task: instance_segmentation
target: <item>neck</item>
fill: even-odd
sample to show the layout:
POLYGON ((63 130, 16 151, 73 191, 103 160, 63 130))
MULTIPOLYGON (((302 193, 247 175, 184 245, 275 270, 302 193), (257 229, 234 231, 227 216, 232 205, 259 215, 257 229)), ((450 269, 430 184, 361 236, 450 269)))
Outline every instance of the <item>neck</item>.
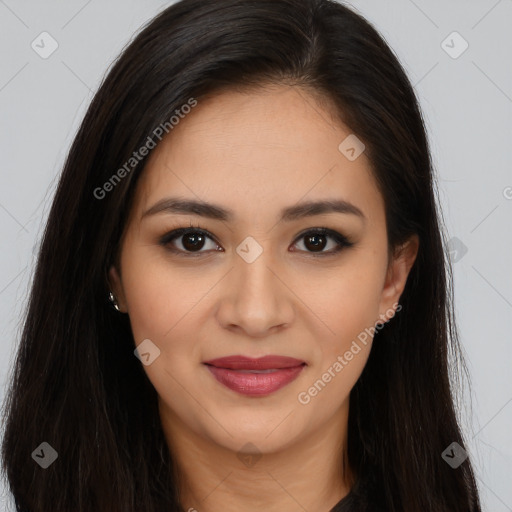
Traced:
POLYGON ((161 410, 162 424, 170 450, 178 470, 178 487, 182 506, 185 511, 211 512, 243 510, 249 512, 314 511, 328 512, 348 493, 353 482, 352 474, 346 464, 346 431, 348 412, 348 403, 321 429, 277 451, 261 454, 255 447, 253 454, 249 448, 238 453, 224 447, 192 431, 167 409, 161 410))

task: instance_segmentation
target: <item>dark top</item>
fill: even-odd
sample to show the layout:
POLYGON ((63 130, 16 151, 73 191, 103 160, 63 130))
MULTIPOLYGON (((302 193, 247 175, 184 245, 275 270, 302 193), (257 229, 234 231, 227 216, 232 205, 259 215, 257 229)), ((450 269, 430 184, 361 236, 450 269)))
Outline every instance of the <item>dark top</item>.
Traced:
POLYGON ((329 512, 385 512, 384 509, 374 504, 369 502, 367 493, 364 485, 359 480, 352 488, 348 494, 332 508, 329 512))

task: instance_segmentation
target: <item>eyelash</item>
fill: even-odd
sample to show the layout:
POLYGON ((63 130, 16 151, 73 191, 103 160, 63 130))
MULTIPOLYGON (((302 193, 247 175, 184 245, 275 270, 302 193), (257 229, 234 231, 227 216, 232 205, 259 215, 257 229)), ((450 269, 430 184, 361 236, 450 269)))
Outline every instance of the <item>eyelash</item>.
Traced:
MULTIPOLYGON (((195 226, 191 223, 189 228, 181 228, 175 229, 162 236, 159 242, 167 250, 180 256, 189 257, 199 257, 210 251, 185 251, 172 247, 171 242, 181 236, 193 233, 202 235, 209 238, 218 245, 219 245, 214 236, 206 230, 197 225, 195 226)), ((311 228, 298 235, 294 242, 294 245, 303 238, 309 235, 315 235, 327 236, 333 239, 339 246, 334 250, 318 252, 300 250, 297 252, 305 252, 315 257, 323 257, 335 255, 345 248, 351 247, 355 244, 343 235, 333 230, 326 228, 321 227, 317 228, 311 228)))

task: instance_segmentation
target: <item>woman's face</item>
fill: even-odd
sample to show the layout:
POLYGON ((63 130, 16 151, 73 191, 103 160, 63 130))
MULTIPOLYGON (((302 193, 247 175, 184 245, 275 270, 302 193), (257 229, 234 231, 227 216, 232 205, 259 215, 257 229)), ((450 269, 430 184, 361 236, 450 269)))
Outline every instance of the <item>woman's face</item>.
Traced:
POLYGON ((283 449, 347 420, 349 393, 363 370, 370 350, 374 325, 392 316, 416 253, 417 245, 389 262, 383 199, 371 174, 370 162, 347 128, 335 121, 304 89, 282 86, 245 93, 227 92, 200 102, 154 149, 139 182, 134 204, 122 242, 120 267, 111 269, 112 286, 123 312, 128 312, 136 345, 142 343, 144 369, 158 394, 161 417, 171 431, 185 430, 234 452, 250 442, 262 453, 283 449), (190 232, 172 237, 171 231, 192 226, 190 232), (329 201, 337 208, 310 205, 329 201), (349 242, 347 246, 336 238, 338 234, 349 242), (268 355, 291 359, 270 358, 253 362, 268 355))

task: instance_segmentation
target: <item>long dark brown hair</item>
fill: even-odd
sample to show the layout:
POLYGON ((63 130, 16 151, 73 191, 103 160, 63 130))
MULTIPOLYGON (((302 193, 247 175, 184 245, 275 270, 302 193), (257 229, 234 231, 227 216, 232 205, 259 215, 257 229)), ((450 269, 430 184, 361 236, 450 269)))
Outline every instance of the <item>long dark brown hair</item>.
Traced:
POLYGON ((453 295, 431 158, 424 123, 414 91, 396 56, 375 29, 354 11, 332 0, 183 0, 167 8, 145 26, 114 63, 95 96, 73 142, 62 173, 43 236, 12 377, 4 405, 3 471, 19 512, 165 512, 181 510, 176 487, 176 467, 164 439, 154 389, 133 352, 135 346, 127 316, 118 313, 108 304, 107 270, 116 257, 137 181, 146 166, 146 156, 110 187, 103 186, 177 109, 194 98, 200 104, 203 97, 226 88, 288 83, 308 89, 330 101, 336 115, 363 141, 385 204, 389 248, 396 248, 415 232, 420 238, 419 252, 400 300, 403 310, 376 334, 369 361, 350 395, 348 459, 356 477, 354 511, 375 503, 388 512, 480 512, 477 487, 469 458, 455 469, 442 459, 442 452, 453 442, 465 447, 454 408, 455 390, 449 368, 463 368, 453 310, 453 295), (57 460, 44 470, 35 460, 32 453, 45 441, 59 454, 57 460))

